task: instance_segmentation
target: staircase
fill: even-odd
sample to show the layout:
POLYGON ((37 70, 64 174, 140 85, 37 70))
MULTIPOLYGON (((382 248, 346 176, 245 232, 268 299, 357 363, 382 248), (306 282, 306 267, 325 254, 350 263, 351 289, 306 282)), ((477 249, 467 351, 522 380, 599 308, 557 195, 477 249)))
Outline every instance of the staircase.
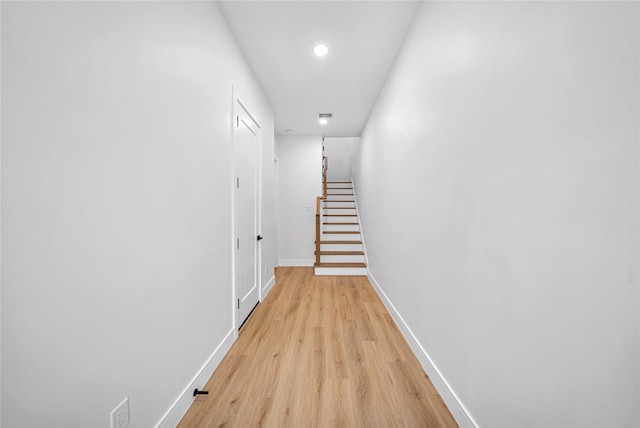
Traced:
POLYGON ((319 259, 316 253, 315 275, 366 275, 366 267, 359 223, 355 205, 353 186, 351 182, 330 182, 326 181, 326 198, 319 198, 321 206, 319 216, 317 220, 320 224, 316 236, 320 243, 315 250, 319 249, 319 259))

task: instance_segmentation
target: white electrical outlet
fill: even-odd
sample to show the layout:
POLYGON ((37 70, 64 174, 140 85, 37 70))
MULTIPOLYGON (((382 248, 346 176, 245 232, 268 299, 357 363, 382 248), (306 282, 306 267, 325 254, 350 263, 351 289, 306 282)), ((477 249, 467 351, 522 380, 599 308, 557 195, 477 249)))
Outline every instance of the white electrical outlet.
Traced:
POLYGON ((268 272, 268 265, 264 267, 264 275, 266 276, 268 272))
POLYGON ((126 399, 116 407, 111 413, 111 428, 126 428, 129 424, 129 403, 128 398, 124 398, 126 399))

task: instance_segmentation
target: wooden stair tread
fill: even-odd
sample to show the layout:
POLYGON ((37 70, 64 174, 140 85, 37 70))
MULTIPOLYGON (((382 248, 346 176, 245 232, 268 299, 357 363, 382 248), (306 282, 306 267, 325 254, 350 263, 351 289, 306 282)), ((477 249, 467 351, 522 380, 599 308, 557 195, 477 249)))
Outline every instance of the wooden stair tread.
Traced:
POLYGON ((328 225, 357 225, 360 223, 354 222, 323 222, 323 224, 328 225))
MULTIPOLYGON (((322 200, 322 207, 323 225, 332 226, 343 229, 359 229, 359 225, 356 206, 354 186, 352 181, 327 181, 325 183, 325 192, 330 190, 322 200), (347 214, 337 214, 341 212, 347 214)), ((325 268, 324 274, 341 275, 339 268, 356 269, 351 271, 345 270, 343 274, 357 274, 363 268, 367 267, 365 263, 357 262, 320 262, 319 256, 365 256, 364 251, 354 251, 353 248, 362 249, 363 244, 360 230, 353 230, 321 231, 317 230, 316 241, 321 245, 358 245, 362 247, 332 247, 331 251, 322 251, 318 245, 315 252, 318 262, 313 265, 317 268, 325 268), (337 240, 343 237, 346 240, 337 240), (330 269, 339 269, 334 272, 330 269), (321 237, 327 239, 322 241, 321 237)), ((323 171, 325 181, 327 177, 323 171)))
POLYGON ((366 268, 366 264, 364 263, 324 263, 320 262, 322 263, 317 263, 313 266, 318 267, 325 267, 329 268, 340 267, 349 267, 366 268))

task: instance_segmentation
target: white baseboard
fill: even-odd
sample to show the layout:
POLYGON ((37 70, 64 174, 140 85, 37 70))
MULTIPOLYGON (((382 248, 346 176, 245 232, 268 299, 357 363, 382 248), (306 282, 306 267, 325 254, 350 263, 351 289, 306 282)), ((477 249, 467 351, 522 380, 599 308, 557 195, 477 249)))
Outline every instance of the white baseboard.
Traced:
POLYGON ((459 399, 433 362, 402 317, 398 312, 369 270, 367 275, 374 288, 410 346, 420 362, 422 366, 445 403, 456 421, 460 427, 476 428, 478 425, 459 399))
POLYGON ((264 301, 264 299, 268 294, 271 290, 275 284, 275 276, 273 276, 266 285, 266 286, 263 287, 262 292, 262 298, 264 301))
POLYGON ((195 388, 202 388, 211 376, 231 347, 235 340, 234 330, 231 330, 215 350, 177 399, 162 417, 154 428, 175 428, 194 401, 193 392, 195 388))
POLYGON ((316 267, 314 270, 314 274, 317 276, 366 276, 367 272, 366 268, 343 268, 345 267, 336 268, 316 267))
POLYGON ((314 260, 280 260, 278 266, 285 267, 313 267, 315 263, 314 260))

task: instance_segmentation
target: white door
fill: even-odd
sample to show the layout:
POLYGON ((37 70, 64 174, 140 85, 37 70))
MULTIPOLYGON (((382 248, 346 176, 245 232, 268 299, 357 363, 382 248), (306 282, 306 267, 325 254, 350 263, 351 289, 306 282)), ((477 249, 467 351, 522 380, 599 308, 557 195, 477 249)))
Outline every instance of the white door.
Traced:
POLYGON ((234 169, 235 173, 235 217, 236 265, 237 326, 241 326, 258 303, 259 299, 258 270, 258 240, 257 191, 258 127, 242 105, 235 102, 235 127, 233 137, 234 169))

